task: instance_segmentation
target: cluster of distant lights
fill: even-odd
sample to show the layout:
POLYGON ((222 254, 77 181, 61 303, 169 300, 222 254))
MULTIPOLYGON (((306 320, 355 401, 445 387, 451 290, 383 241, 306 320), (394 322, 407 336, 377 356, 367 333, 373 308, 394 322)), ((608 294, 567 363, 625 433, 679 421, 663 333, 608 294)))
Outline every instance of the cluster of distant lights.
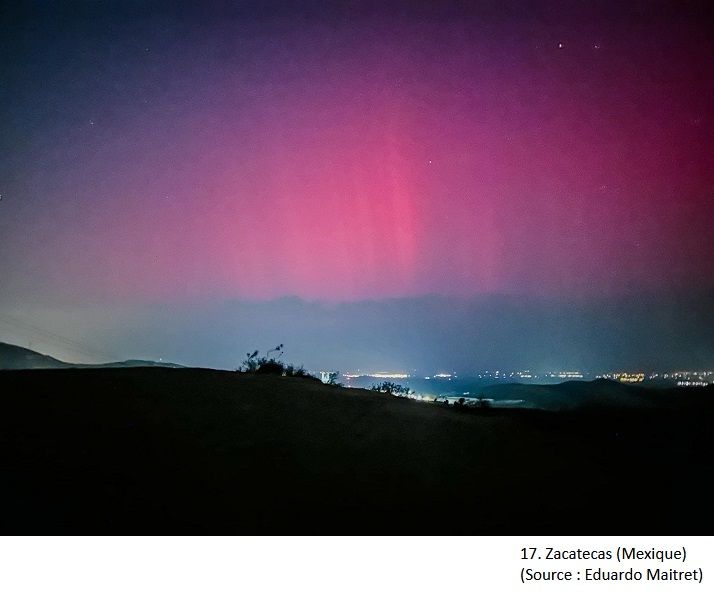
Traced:
MULTIPOLYGON (((571 379, 580 379, 585 377, 586 375, 579 371, 555 371, 542 374, 534 374, 529 371, 503 371, 497 370, 493 371, 487 370, 475 374, 476 377, 486 379, 514 379, 518 378, 525 379, 550 378, 571 379)), ((359 372, 355 373, 345 373, 343 376, 347 379, 351 379, 363 377, 390 379, 400 379, 415 378, 415 376, 407 373, 397 372, 359 372)), ((428 376, 423 376, 424 380, 437 379, 449 380, 459 378, 456 373, 439 372, 428 376)))
MULTIPOLYGON (((646 372, 610 372, 592 375, 588 373, 575 370, 564 370, 535 373, 529 370, 516 371, 486 370, 472 375, 480 379, 529 380, 550 380, 554 379, 567 380, 591 378, 596 379, 606 379, 626 383, 641 383, 646 381, 667 380, 674 380, 678 386, 689 387, 703 387, 714 384, 714 371, 681 371, 644 373, 646 372)), ((382 379, 402 379, 417 378, 415 375, 401 372, 359 372, 355 373, 346 373, 342 376, 347 380, 363 377, 382 379)), ((456 373, 439 372, 432 375, 420 377, 426 380, 450 380, 459 378, 456 373)))
POLYGON ((410 377, 409 374, 404 373, 392 372, 378 372, 374 373, 346 373, 342 376, 348 379, 363 377, 368 377, 386 379, 405 379, 410 377))
POLYGON ((621 382, 622 383, 642 383, 645 379, 645 373, 640 372, 638 373, 619 372, 617 373, 608 373, 596 376, 597 379, 607 379, 621 382))
POLYGON ((674 380, 678 386, 693 387, 704 387, 714 383, 714 371, 675 371, 673 372, 654 372, 646 374, 643 372, 638 372, 630 373, 626 372, 618 373, 606 373, 595 377, 602 379, 609 379, 625 383, 640 383, 645 381, 668 380, 674 380))

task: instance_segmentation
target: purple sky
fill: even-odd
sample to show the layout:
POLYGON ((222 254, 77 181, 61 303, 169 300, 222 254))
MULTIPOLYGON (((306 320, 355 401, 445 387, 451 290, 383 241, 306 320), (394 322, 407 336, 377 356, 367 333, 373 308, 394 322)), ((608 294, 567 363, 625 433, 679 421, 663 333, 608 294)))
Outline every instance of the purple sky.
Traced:
POLYGON ((330 302, 440 294, 464 297, 499 294, 588 301, 621 295, 693 293, 709 288, 714 267, 714 151, 714 45, 707 2, 529 2, 405 3, 386 10, 377 2, 330 3, 210 3, 197 10, 121 2, 25 7, 5 16, 1 38, 0 137, 0 303, 6 305, 188 303, 244 298, 265 300, 287 295, 330 302))

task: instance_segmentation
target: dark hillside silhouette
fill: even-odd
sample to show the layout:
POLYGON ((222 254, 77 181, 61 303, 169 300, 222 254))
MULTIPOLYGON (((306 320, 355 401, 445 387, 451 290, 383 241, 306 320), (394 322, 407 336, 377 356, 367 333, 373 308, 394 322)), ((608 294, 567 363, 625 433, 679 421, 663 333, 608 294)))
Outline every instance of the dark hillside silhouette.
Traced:
POLYGON ((45 355, 20 346, 0 342, 0 370, 37 369, 76 368, 115 368, 138 367, 154 367, 183 368, 179 364, 146 360, 130 360, 96 364, 70 363, 61 361, 51 356, 45 355))
POLYGON ((10 344, 0 342, 0 369, 24 369, 47 368, 64 368, 72 366, 50 356, 39 353, 26 348, 10 344))
POLYGON ((0 420, 0 468, 4 476, 0 510, 0 533, 173 534, 179 533, 492 534, 705 534, 714 530, 707 474, 712 470, 713 389, 679 390, 658 397, 648 409, 622 410, 607 408, 556 412, 514 409, 467 410, 435 403, 425 403, 364 390, 339 388, 307 379, 193 369, 121 369, 0 371, 3 416, 0 420))

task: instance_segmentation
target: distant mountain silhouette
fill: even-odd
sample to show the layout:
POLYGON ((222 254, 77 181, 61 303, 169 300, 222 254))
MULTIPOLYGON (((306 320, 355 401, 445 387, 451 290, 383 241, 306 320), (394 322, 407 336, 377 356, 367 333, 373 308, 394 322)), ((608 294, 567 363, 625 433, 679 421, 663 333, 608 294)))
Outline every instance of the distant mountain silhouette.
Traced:
POLYGON ((74 366, 49 356, 18 346, 0 342, 0 369, 36 369, 59 368, 66 368, 74 366))
POLYGON ((0 369, 7 370, 30 369, 84 368, 119 368, 142 367, 156 367, 183 368, 179 364, 145 360, 131 360, 100 364, 93 364, 71 363, 61 361, 51 356, 42 354, 20 346, 0 342, 0 369))
POLYGON ((663 392, 655 389, 603 379, 597 379, 593 381, 570 381, 557 384, 538 385, 515 383, 489 386, 481 390, 484 396, 495 399, 522 399, 525 406, 554 410, 581 408, 605 408, 609 407, 626 408, 639 408, 651 406, 663 397, 663 392))

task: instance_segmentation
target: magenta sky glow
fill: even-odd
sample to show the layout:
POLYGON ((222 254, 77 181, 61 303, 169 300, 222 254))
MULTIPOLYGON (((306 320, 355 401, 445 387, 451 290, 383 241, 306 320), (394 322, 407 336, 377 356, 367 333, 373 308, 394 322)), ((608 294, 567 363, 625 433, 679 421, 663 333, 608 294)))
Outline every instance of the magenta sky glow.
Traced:
POLYGON ((67 299, 141 301, 225 297, 268 298, 290 294, 332 301, 442 293, 466 296, 487 293, 596 296, 708 284, 714 268, 710 224, 714 215, 713 94, 714 50, 700 13, 642 6, 621 15, 614 10, 558 12, 560 3, 543 3, 544 7, 506 19, 497 9, 468 15, 379 13, 322 15, 282 9, 256 19, 220 10, 209 16, 130 10, 101 14, 27 12, 5 46, 11 57, 2 93, 3 152, 0 226, 4 293, 23 300, 42 295, 67 299))

